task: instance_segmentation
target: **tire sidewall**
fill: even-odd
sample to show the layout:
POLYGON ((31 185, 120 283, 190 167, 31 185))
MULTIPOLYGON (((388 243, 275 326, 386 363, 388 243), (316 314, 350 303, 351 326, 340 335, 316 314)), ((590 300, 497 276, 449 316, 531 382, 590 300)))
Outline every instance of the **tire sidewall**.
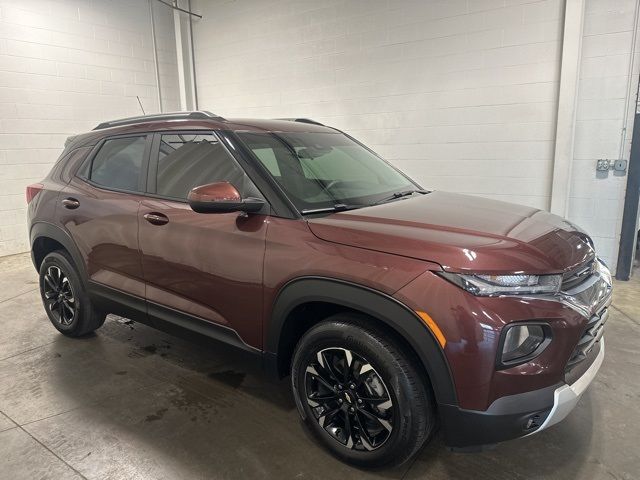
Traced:
POLYGON ((313 327, 302 339, 296 349, 292 366, 292 386, 297 408, 305 424, 322 444, 337 456, 351 463, 369 467, 379 467, 392 462, 397 455, 401 456, 405 449, 415 447, 409 444, 415 436, 413 430, 417 427, 412 423, 416 406, 412 398, 407 376, 396 360, 372 332, 347 322, 348 317, 341 321, 335 316, 332 321, 313 327), (316 351, 331 347, 346 348, 365 358, 382 378, 390 394, 393 404, 393 429, 390 436, 382 446, 372 451, 359 451, 347 448, 336 441, 318 424, 308 403, 304 401, 306 397, 305 384, 306 366, 313 357, 316 351))

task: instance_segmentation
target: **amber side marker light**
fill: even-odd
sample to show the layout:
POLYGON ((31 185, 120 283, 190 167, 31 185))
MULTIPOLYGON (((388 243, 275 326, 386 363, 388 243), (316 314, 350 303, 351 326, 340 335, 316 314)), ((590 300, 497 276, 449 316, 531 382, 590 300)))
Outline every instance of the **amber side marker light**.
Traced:
POLYGON ((418 315, 428 327, 432 332, 435 336, 442 348, 444 348, 446 344, 446 339, 441 330, 434 321, 426 312, 420 311, 415 311, 418 315))

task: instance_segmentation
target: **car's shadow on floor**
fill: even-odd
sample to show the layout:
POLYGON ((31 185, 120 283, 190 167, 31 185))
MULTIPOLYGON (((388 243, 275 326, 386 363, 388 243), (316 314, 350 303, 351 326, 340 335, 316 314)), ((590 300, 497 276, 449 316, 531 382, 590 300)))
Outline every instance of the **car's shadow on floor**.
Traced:
POLYGON ((128 472, 123 478, 299 478, 401 478, 410 467, 372 472, 355 469, 338 461, 316 444, 301 425, 290 390, 289 379, 270 380, 254 358, 220 343, 186 334, 187 339, 170 335, 111 315, 97 334, 74 340, 59 336, 52 348, 52 363, 47 380, 58 390, 58 402, 72 405, 79 399, 83 401, 80 407, 33 423, 28 431, 53 450, 60 446, 76 460, 68 462, 78 470, 102 478, 120 478, 120 472, 128 472), (139 388, 131 388, 134 381, 140 382, 139 388))
POLYGON ((423 478, 449 479, 471 478, 475 480, 518 479, 597 479, 610 477, 593 469, 593 432, 590 420, 593 414, 593 400, 588 391, 582 401, 582 409, 578 414, 579 418, 567 418, 565 422, 533 436, 502 443, 477 452, 469 453, 452 452, 444 444, 440 435, 436 435, 432 442, 420 453, 406 478, 410 479, 423 478))
POLYGON ((268 378, 259 360, 259 356, 248 353, 231 346, 185 330, 176 330, 169 333, 118 317, 110 316, 104 326, 97 334, 106 336, 130 348, 128 355, 130 358, 155 356, 160 365, 168 367, 172 370, 179 369, 181 379, 197 378, 206 383, 205 378, 211 380, 211 385, 223 385, 250 395, 254 395, 271 404, 276 409, 287 412, 295 410, 295 404, 291 394, 288 379, 279 380, 268 378))
POLYGON ((52 370, 53 378, 49 378, 71 403, 74 396, 84 396, 82 389, 104 390, 104 396, 93 395, 90 402, 77 409, 34 423, 32 432, 47 445, 61 445, 72 459, 71 464, 81 472, 86 471, 96 476, 118 478, 121 472, 146 478, 320 478, 449 478, 498 479, 543 478, 591 478, 588 466, 592 440, 593 400, 588 392, 577 414, 547 432, 497 446, 495 450, 470 454, 452 453, 445 448, 439 436, 421 452, 413 463, 396 469, 371 472, 354 469, 334 459, 310 438, 299 422, 288 379, 277 381, 267 379, 255 359, 228 346, 188 334, 184 339, 116 317, 110 317, 96 335, 75 342, 61 336, 56 349, 69 359, 52 370), (112 375, 114 383, 128 376, 130 382, 139 378, 139 388, 116 393, 100 380, 79 381, 66 369, 79 361, 84 361, 83 375, 112 375))

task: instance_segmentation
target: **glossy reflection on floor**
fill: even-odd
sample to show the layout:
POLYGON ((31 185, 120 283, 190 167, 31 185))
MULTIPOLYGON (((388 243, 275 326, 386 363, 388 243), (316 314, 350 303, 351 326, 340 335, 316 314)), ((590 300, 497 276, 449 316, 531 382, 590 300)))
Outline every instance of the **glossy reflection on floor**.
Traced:
POLYGON ((264 379, 256 366, 223 346, 188 341, 112 316, 97 334, 81 340, 66 339, 48 324, 37 291, 37 278, 27 254, 0 259, 0 469, 0 478, 180 479, 203 478, 321 478, 502 479, 640 479, 640 414, 637 407, 640 395, 640 271, 631 282, 617 284, 614 305, 607 327, 607 354, 601 372, 569 418, 542 434, 503 444, 483 454, 459 454, 446 451, 438 437, 411 463, 395 470, 364 472, 347 466, 333 459, 306 436, 298 421, 287 380, 275 384, 264 379))

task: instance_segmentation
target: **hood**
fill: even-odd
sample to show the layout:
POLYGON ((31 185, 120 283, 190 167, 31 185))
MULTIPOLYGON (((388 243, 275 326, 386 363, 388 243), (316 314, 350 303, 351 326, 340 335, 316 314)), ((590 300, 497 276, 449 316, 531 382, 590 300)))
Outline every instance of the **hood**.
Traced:
POLYGON ((420 196, 414 196, 380 205, 332 214, 328 216, 308 220, 309 227, 316 236, 327 241, 439 263, 445 270, 457 272, 471 271, 489 273, 522 272, 534 274, 560 273, 571 269, 595 256, 589 237, 569 222, 553 214, 529 207, 472 196, 443 192, 433 192, 420 196))

